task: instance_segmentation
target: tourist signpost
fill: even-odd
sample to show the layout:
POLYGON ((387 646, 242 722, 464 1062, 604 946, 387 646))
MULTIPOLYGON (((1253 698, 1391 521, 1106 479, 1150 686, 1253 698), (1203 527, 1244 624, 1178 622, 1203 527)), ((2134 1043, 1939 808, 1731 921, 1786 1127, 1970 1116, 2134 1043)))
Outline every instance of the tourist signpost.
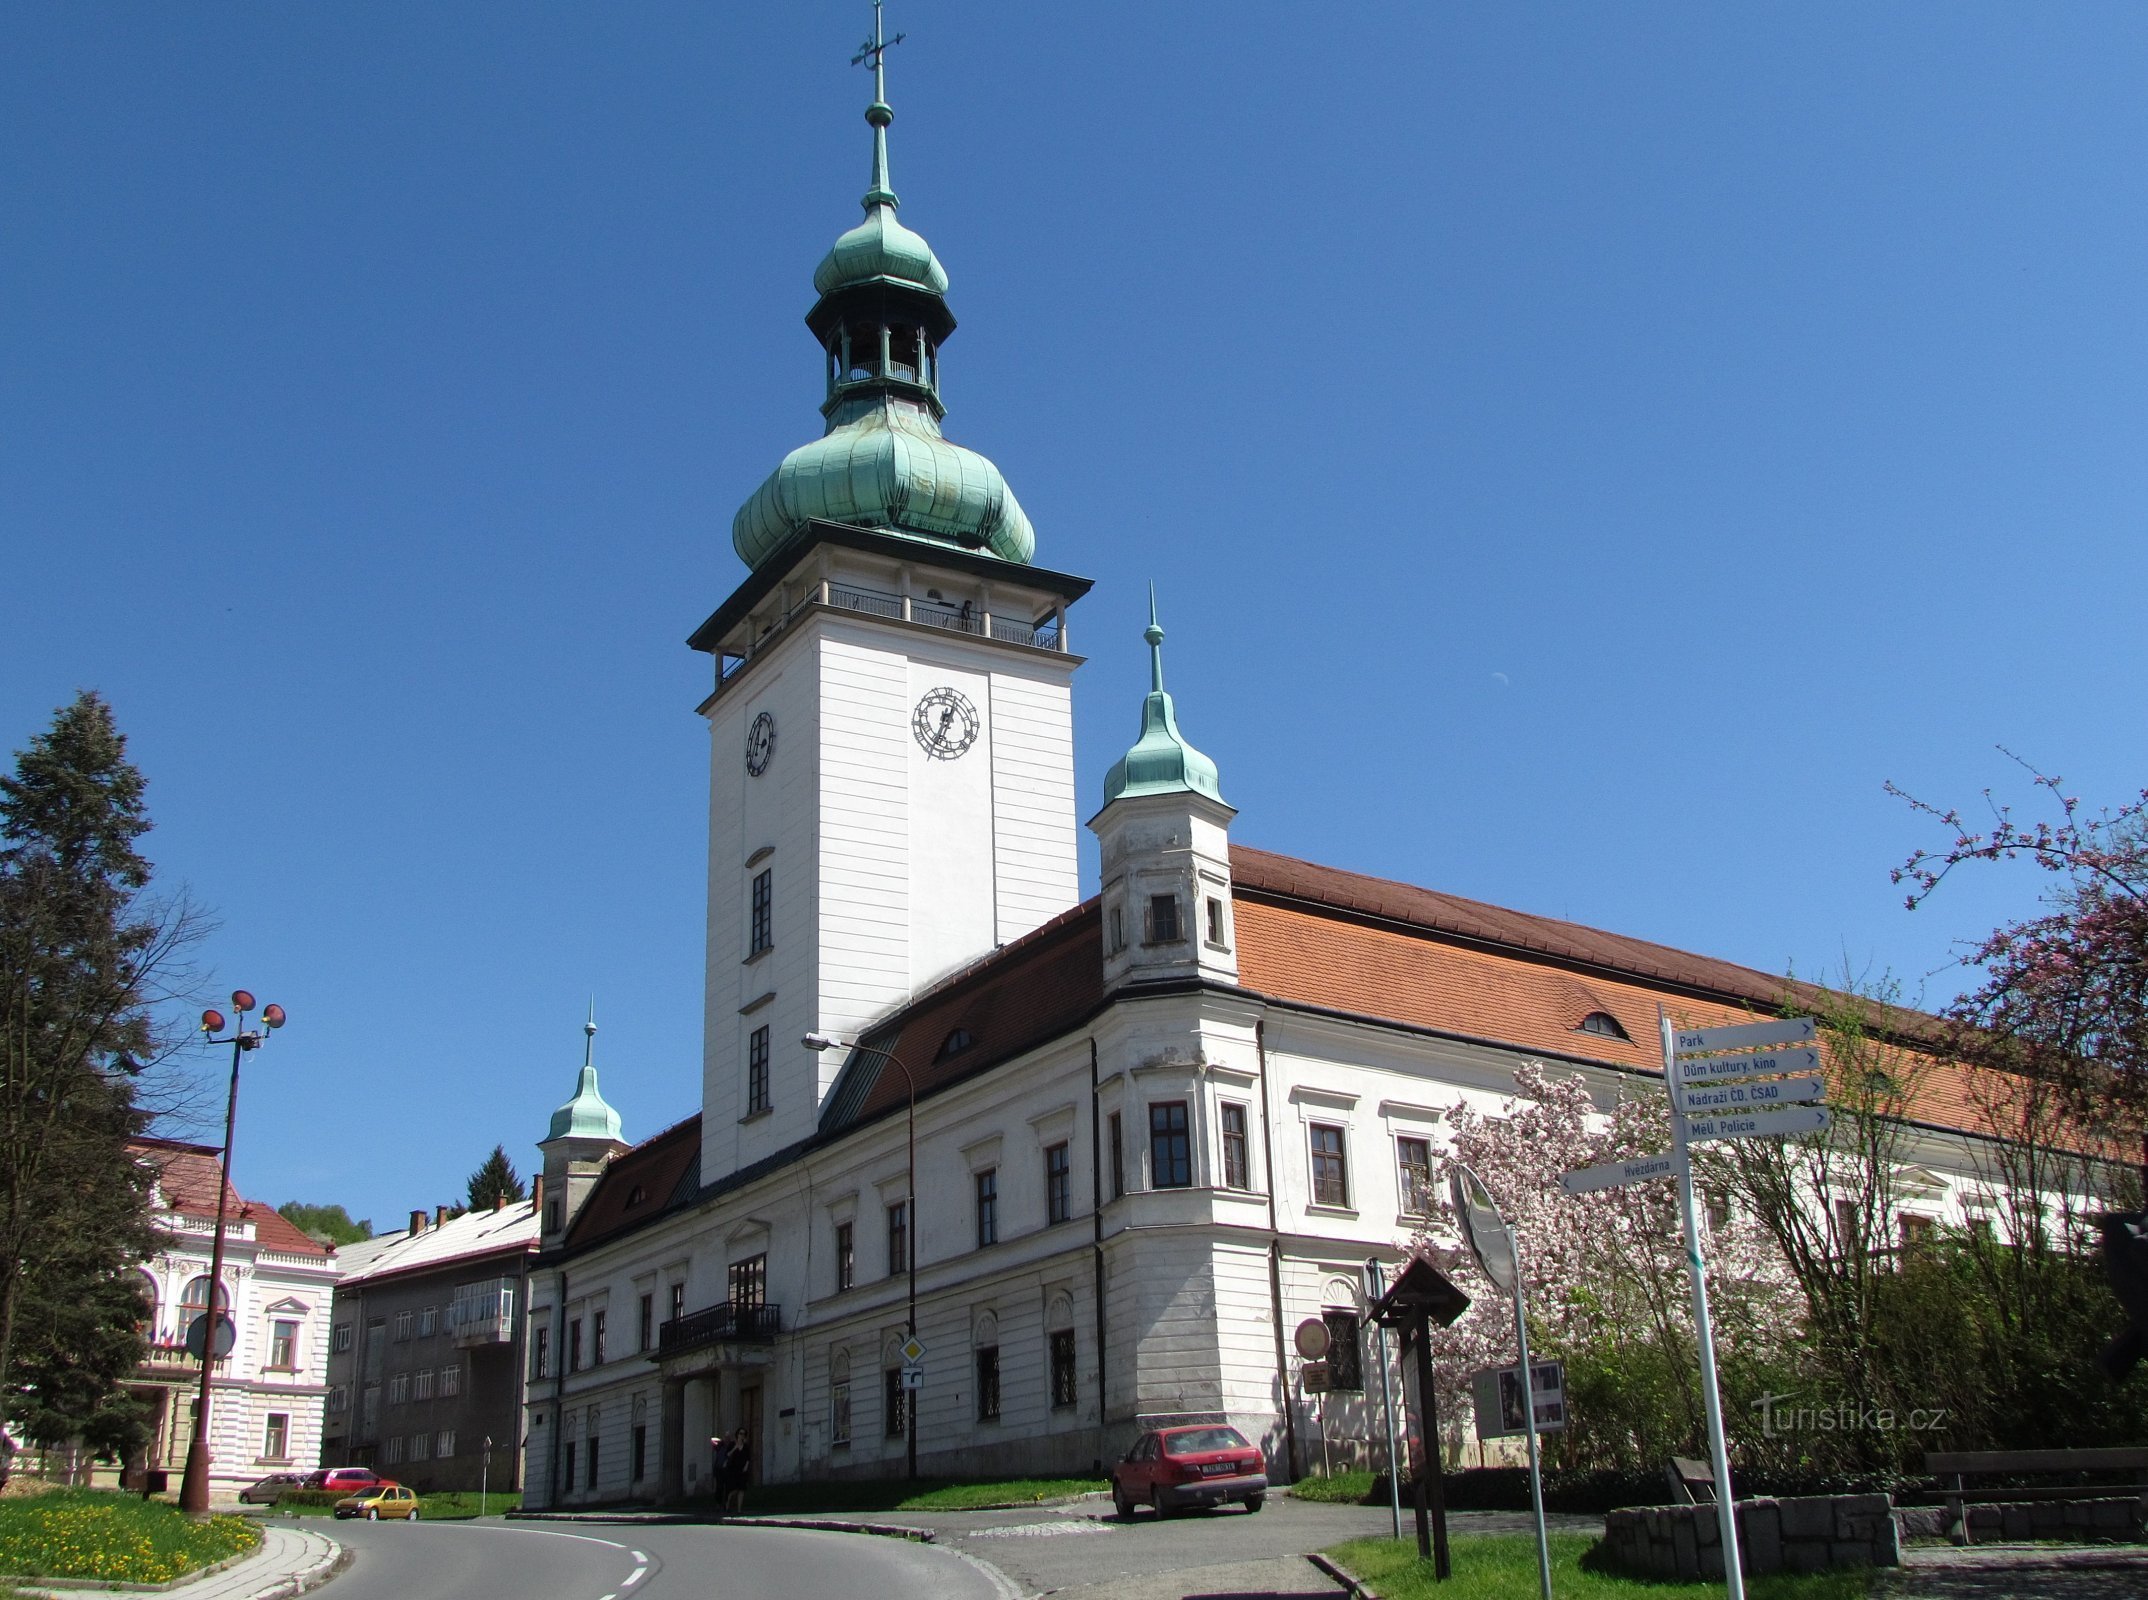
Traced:
POLYGON ((1701 1242, 1689 1152, 1693 1142, 1802 1135, 1830 1127, 1814 1019, 1798 1018, 1697 1030, 1678 1030, 1665 1015, 1660 1025, 1666 1087, 1670 1098, 1673 1146, 1669 1152, 1577 1170, 1561 1179, 1567 1193, 1580 1194, 1666 1177, 1677 1180, 1696 1325, 1697 1345, 1727 1590, 1730 1600, 1744 1600, 1745 1594, 1701 1242))

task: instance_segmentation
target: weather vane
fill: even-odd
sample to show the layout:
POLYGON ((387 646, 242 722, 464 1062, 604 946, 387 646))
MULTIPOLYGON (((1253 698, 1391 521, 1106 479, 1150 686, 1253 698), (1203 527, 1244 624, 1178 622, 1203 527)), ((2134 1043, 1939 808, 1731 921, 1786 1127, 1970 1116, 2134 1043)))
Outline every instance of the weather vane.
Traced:
POLYGON ((878 86, 883 67, 882 58, 886 49, 902 42, 906 35, 899 33, 891 39, 884 39, 882 25, 882 0, 874 0, 875 26, 874 35, 863 42, 859 50, 851 59, 851 65, 870 65, 876 74, 876 97, 880 92, 878 86))

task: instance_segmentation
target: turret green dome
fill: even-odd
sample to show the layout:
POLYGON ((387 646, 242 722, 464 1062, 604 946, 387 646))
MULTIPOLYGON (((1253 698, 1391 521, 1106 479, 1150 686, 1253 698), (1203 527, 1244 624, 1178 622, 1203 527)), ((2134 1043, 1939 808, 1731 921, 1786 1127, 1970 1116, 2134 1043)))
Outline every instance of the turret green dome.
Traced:
POLYGON ((919 287, 934 295, 944 295, 949 287, 948 276, 924 238, 898 221, 893 202, 871 205, 864 220, 841 236, 814 272, 814 289, 825 297, 844 287, 890 278, 919 287))
POLYGON ((592 1008, 590 1019, 585 1025, 585 1061, 580 1069, 575 1096, 553 1112, 545 1142, 566 1138, 595 1138, 623 1142, 620 1116, 602 1097, 599 1091, 597 1072, 593 1064, 593 1041, 596 1030, 592 1008))
POLYGON ((823 407, 825 436, 791 452, 733 517, 733 547, 748 566, 759 567, 812 520, 846 523, 986 553, 1012 563, 1029 564, 1036 553, 1034 528, 994 463, 941 435, 940 348, 955 326, 945 301, 949 278, 924 238, 900 222, 888 174, 886 131, 894 115, 886 102, 876 20, 876 41, 866 47, 876 69, 876 94, 865 115, 873 130, 873 165, 863 221, 840 236, 813 276, 820 299, 806 318, 825 351, 828 391, 823 407))
POLYGON ((1163 686, 1161 647, 1165 634, 1157 618, 1155 596, 1151 589, 1151 621, 1144 635, 1151 649, 1152 687, 1144 702, 1140 738, 1109 771, 1105 781, 1105 805, 1127 796, 1188 792, 1199 794, 1227 806, 1220 792, 1218 769, 1212 759, 1190 745, 1178 729, 1173 702, 1163 686))

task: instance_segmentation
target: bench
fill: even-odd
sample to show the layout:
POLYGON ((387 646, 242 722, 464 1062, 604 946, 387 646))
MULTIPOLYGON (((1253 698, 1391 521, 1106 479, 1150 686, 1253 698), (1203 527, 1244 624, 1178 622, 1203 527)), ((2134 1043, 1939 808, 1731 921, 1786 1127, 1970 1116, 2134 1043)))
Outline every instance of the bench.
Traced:
POLYGON ((1678 1504, 1715 1504, 1717 1499, 1714 1476, 1710 1462, 1673 1456, 1665 1471, 1678 1504))
POLYGON ((1977 1491, 1978 1501, 2057 1499, 2076 1500, 2113 1492, 2148 1501, 2148 1448, 2122 1447, 2007 1451, 1928 1452, 1924 1463, 1927 1474, 1952 1482, 1942 1490, 1960 1544, 1972 1542, 1966 1504, 1970 1496, 1964 1480, 1977 1477, 2055 1474, 2132 1475, 2126 1481, 2037 1487, 1994 1488, 1977 1491))

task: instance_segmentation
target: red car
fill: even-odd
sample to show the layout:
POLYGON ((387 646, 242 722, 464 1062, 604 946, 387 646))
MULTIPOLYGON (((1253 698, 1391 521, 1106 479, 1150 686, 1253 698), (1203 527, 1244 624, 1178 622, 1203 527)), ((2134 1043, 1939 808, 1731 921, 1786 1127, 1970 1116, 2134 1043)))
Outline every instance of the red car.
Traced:
POLYGON ((1211 1506, 1239 1501, 1250 1512, 1259 1512, 1267 1486, 1263 1456, 1234 1428, 1224 1425, 1192 1425, 1146 1432, 1111 1472, 1113 1501, 1120 1518, 1131 1518, 1136 1506, 1146 1504, 1160 1516, 1185 1506, 1211 1506))
POLYGON ((337 1491, 351 1493, 386 1482, 370 1469, 354 1467, 318 1470, 308 1475, 304 1486, 310 1490, 337 1491))

